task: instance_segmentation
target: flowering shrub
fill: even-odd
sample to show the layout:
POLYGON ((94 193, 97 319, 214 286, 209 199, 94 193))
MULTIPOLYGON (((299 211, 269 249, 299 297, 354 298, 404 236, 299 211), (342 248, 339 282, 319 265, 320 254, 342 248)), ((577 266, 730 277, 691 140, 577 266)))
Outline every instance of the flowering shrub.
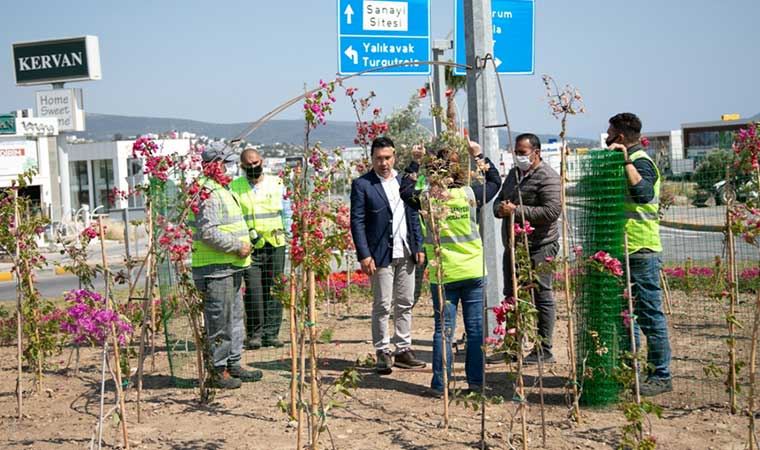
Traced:
POLYGON ((530 235, 534 230, 535 232, 535 228, 531 226, 530 222, 526 220, 525 222, 524 220, 524 228, 519 222, 515 222, 514 226, 515 234, 516 236, 520 236, 523 234, 530 235))
POLYGON ((118 341, 121 346, 126 345, 127 341, 133 330, 132 325, 121 315, 107 307, 106 299, 96 292, 84 289, 68 291, 64 297, 69 306, 65 310, 66 315, 63 319, 60 326, 62 331, 70 336, 75 344, 87 344, 101 346, 111 336, 111 325, 115 327, 118 341))
POLYGON ((360 270, 357 270, 351 273, 349 283, 348 271, 335 272, 331 273, 328 280, 323 280, 318 282, 318 287, 320 291, 325 292, 331 290, 335 293, 335 297, 340 301, 345 301, 350 293, 352 287, 357 287, 363 289, 368 289, 370 285, 369 277, 360 270))
POLYGON ((623 271, 621 262, 604 251, 598 251, 589 258, 589 265, 601 272, 607 272, 616 277, 619 277, 623 275, 623 271))
POLYGON ((760 123, 750 123, 747 128, 740 129, 736 136, 733 148, 736 157, 735 164, 736 168, 746 173, 760 170, 760 123))
MULTIPOLYGON (((668 284, 671 289, 683 291, 687 293, 691 293, 697 289, 704 289, 710 292, 714 290, 714 286, 720 285, 725 274, 717 267, 699 266, 691 266, 691 262, 687 261, 685 265, 679 266, 663 267, 663 271, 667 278, 668 284)), ((758 287, 760 287, 760 268, 756 267, 751 267, 743 269, 739 274, 738 281, 739 291, 744 293, 757 292, 758 287)))

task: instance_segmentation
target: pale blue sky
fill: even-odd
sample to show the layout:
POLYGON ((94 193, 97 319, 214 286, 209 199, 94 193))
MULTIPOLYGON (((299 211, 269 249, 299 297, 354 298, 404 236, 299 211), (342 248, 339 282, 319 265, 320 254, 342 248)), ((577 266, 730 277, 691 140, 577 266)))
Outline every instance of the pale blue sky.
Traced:
MULTIPOLYGON (((11 62, 12 42, 93 34, 99 36, 104 79, 75 85, 85 89, 85 107, 88 112, 146 116, 175 117, 223 123, 254 120, 317 81, 334 77, 337 69, 336 0, 160 1, 22 1, 5 3, 0 16, 0 111, 33 106, 35 87, 15 87, 11 62)), ((549 73, 562 83, 574 83, 585 96, 588 113, 570 121, 570 135, 594 137, 606 129, 606 118, 625 109, 639 114, 649 132, 677 128, 684 122, 718 120, 722 113, 739 113, 744 117, 760 113, 760 93, 756 81, 760 76, 760 26, 760 0, 628 0, 537 0, 535 76, 503 76, 513 125, 516 129, 544 133, 556 132, 558 127, 545 104, 541 74, 549 73)), ((387 112, 403 105, 414 90, 425 83, 426 77, 371 77, 351 82, 363 92, 373 89, 379 94, 376 103, 387 112)), ((444 38, 453 30, 453 0, 432 0, 432 37, 444 38)), ((351 120, 353 114, 344 100, 336 107, 335 119, 351 120)), ((278 118, 299 118, 299 107, 293 107, 278 118)))

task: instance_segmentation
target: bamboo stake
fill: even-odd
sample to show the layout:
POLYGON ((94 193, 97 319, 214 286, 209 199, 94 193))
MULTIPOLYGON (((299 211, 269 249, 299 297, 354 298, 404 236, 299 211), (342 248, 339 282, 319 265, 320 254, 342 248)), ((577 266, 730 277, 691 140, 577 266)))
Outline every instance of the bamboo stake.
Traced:
MULTIPOLYGON (((142 307, 143 311, 139 345, 138 358, 137 387, 137 422, 142 424, 141 417, 141 398, 143 383, 145 350, 147 335, 147 322, 148 302, 152 302, 149 283, 150 276, 146 275, 146 280, 143 303, 142 307)), ((151 266, 152 253, 150 247, 152 242, 151 227, 148 227, 148 245, 149 249, 146 256, 146 260, 148 268, 146 274, 149 275, 151 272, 150 268, 151 266)), ((152 222, 151 217, 151 205, 149 201, 147 205, 147 217, 148 223, 152 222)), ((153 321, 150 326, 154 326, 153 321)))
POLYGON ((672 315, 672 306, 670 292, 667 277, 663 269, 661 267, 660 272, 660 280, 662 289, 664 294, 665 302, 665 313, 668 315, 672 315))
MULTIPOLYGON (((128 436, 125 402, 122 387, 122 376, 121 371, 119 345, 115 325, 112 321, 111 326, 112 344, 114 348, 115 368, 115 372, 116 376, 115 385, 119 403, 121 428, 124 448, 129 450, 130 446, 128 436)), ((106 256, 104 240, 105 238, 103 225, 101 216, 97 218, 101 248, 101 252, 104 276, 106 306, 108 310, 115 306, 112 302, 109 283, 110 279, 110 275, 106 256)))
POLYGON ((729 315, 732 319, 727 321, 729 338, 727 339, 729 353, 728 384, 729 401, 731 414, 736 414, 738 409, 737 402, 736 356, 735 325, 733 319, 735 316, 736 300, 737 300, 735 290, 737 283, 735 244, 731 211, 733 205, 733 201, 730 197, 726 209, 726 238, 728 266, 727 272, 729 287, 729 315))
POLYGON ((757 442, 755 432, 755 387, 757 363, 757 354, 758 336, 760 333, 760 290, 758 290, 753 324, 750 359, 749 388, 749 402, 748 406, 749 422, 749 450, 757 450, 757 442))
POLYGON ((22 339, 23 335, 22 324, 22 280, 20 268, 20 240, 18 234, 20 219, 18 204, 18 191, 13 188, 14 216, 14 225, 17 235, 15 253, 15 266, 17 289, 17 300, 16 307, 17 325, 16 329, 17 343, 17 375, 16 384, 17 406, 18 419, 21 421, 23 417, 22 399, 23 395, 21 377, 22 379, 22 358, 23 352, 22 339))
MULTIPOLYGON (((632 286, 630 272, 630 260, 628 252, 629 249, 627 233, 624 233, 624 247, 626 270, 626 286, 628 294, 628 311, 630 319, 629 324, 629 336, 633 357, 634 383, 634 388, 635 400, 638 406, 641 402, 640 391, 639 368, 635 336, 635 317, 634 312, 632 286)), ((641 439, 641 430, 639 430, 639 436, 641 439)))
MULTIPOLYGON (((527 415, 525 404, 525 389, 523 375, 522 337, 518 343, 517 360, 517 391, 520 401, 521 428, 522 446, 523 450, 528 450, 527 415)), ((515 255, 515 232, 514 228, 515 222, 515 214, 510 215, 509 234, 509 246, 512 280, 512 291, 516 301, 516 305, 519 310, 518 282, 517 277, 515 255)), ((516 327, 521 337, 523 332, 519 311, 516 317, 516 327)))
POLYGON ((146 281, 147 285, 146 296, 150 302, 151 316, 151 334, 150 338, 151 344, 151 373, 155 372, 155 358, 156 354, 155 347, 157 325, 157 312, 156 303, 153 297, 155 282, 157 275, 157 265, 156 256, 154 251, 155 247, 154 243, 155 239, 155 230, 153 226, 152 213, 151 205, 149 203, 148 218, 148 245, 146 258, 150 257, 146 274, 146 281))
POLYGON ((568 337, 568 356, 570 364, 569 379, 571 383, 573 407, 573 417, 577 424, 581 422, 581 414, 579 404, 579 396, 577 378, 577 366, 574 337, 575 329, 574 325, 573 302, 570 293, 570 281, 568 237, 569 232, 568 225, 566 189, 567 175, 567 162, 565 138, 563 133, 561 154, 560 179, 560 191, 562 234, 563 264, 565 305, 568 317, 567 321, 568 337))
POLYGON ((318 450, 318 442, 319 428, 318 424, 319 410, 319 390, 317 376, 317 347, 316 343, 317 339, 316 331, 317 315, 316 311, 315 286, 315 275, 312 269, 307 269, 308 283, 309 326, 310 344, 310 373, 311 395, 311 419, 312 423, 311 432, 311 446, 310 450, 318 450))
POLYGON ((439 314, 441 330, 442 346, 442 363, 444 414, 444 429, 448 430, 449 422, 449 406, 448 383, 447 346, 446 328, 445 324, 446 314, 445 315, 446 300, 443 287, 443 270, 440 255, 441 248, 439 230, 438 230, 432 203, 429 194, 427 197, 427 204, 431 226, 431 232, 435 242, 435 252, 437 279, 437 286, 439 302, 439 314))
POLYGON ((289 314, 290 336, 291 368, 290 399, 290 416, 295 419, 297 415, 297 385, 298 381, 297 344, 297 339, 296 300, 296 278, 295 269, 291 267, 289 280, 290 284, 290 297, 289 314))
MULTIPOLYGON (((304 313, 302 310, 299 322, 301 324, 299 328, 300 333, 299 340, 299 351, 298 355, 300 360, 298 381, 298 396, 299 402, 297 418, 297 450, 301 450, 301 434, 303 418, 303 413, 304 379, 304 375, 306 371, 305 344, 305 328, 303 318, 304 313)), ((301 286, 305 286, 307 277, 305 272, 302 268, 301 273, 301 286)))

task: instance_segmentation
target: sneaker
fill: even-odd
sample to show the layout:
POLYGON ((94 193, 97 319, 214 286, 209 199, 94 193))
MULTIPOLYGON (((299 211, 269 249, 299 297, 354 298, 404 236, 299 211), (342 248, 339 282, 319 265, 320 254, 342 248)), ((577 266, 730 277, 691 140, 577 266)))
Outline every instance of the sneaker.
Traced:
POLYGON ((392 373, 393 359, 390 352, 382 351, 376 351, 377 359, 375 370, 378 374, 385 375, 392 373))
POLYGON ((243 382, 254 382, 258 381, 262 379, 263 375, 262 371, 258 370, 248 370, 244 369, 239 365, 228 367, 228 372, 232 378, 240 379, 243 382))
MULTIPOLYGON (((537 351, 533 351, 522 360, 525 365, 537 365, 539 361, 539 355, 537 351)), ((541 361, 545 364, 554 364, 556 361, 552 354, 546 351, 545 350, 541 356, 541 361)))
POLYGON ((256 337, 258 338, 250 337, 252 338, 247 338, 245 342, 245 348, 248 350, 256 350, 261 348, 262 346, 262 342, 261 338, 256 337))
POLYGON ((262 347, 269 347, 280 348, 284 346, 284 343, 277 338, 264 338, 262 341, 262 347))
POLYGON ((672 379, 668 378, 667 379, 659 378, 650 378, 643 382, 640 386, 640 395, 646 397, 653 396, 672 391, 672 379))
POLYGON ((228 370, 224 369, 216 369, 214 376, 211 382, 211 386, 218 389, 237 389, 241 387, 242 381, 238 378, 233 377, 228 370))
POLYGON ((504 364, 507 362, 507 358, 512 362, 516 362, 517 359, 516 356, 509 356, 509 358, 505 352, 499 352, 486 356, 486 364, 492 365, 495 364, 504 364))
POLYGON ((414 354, 411 349, 403 349, 396 354, 394 358, 394 366, 405 369, 422 368, 426 367, 426 362, 416 359, 414 354))

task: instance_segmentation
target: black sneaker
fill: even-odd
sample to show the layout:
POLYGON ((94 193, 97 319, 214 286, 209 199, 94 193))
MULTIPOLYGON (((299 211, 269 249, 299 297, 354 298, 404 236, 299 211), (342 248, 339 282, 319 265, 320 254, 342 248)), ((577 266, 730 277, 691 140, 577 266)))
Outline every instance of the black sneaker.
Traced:
POLYGON ((672 379, 668 378, 667 379, 659 378, 649 378, 640 385, 640 395, 646 397, 655 396, 664 393, 673 391, 672 384, 672 379))
POLYGON ((248 350, 256 350, 261 348, 262 346, 262 342, 261 338, 257 338, 251 337, 252 338, 247 338, 245 342, 245 348, 248 350))
POLYGON ((393 359, 390 352, 381 351, 377 351, 376 354, 377 358, 376 367, 375 369, 378 374, 385 375, 392 373, 393 359))
POLYGON ((405 369, 422 368, 426 367, 426 362, 416 359, 414 354, 411 349, 402 349, 395 355, 394 360, 394 366, 405 369))
POLYGON ((509 356, 504 352, 498 352, 490 355, 486 356, 486 364, 492 365, 495 364, 505 364, 508 360, 515 363, 517 359, 516 356, 509 356))
POLYGON ((227 368, 231 377, 239 379, 243 382, 254 382, 258 381, 262 379, 263 375, 262 371, 258 370, 247 370, 238 365, 227 368))
MULTIPOLYGON (((523 364, 528 365, 537 365, 539 361, 539 355, 537 351, 533 351, 523 359, 523 364)), ((556 361, 552 354, 546 351, 544 351, 541 357, 543 364, 554 364, 556 361)))
POLYGON ((262 341, 262 347, 269 347, 280 348, 284 346, 283 342, 276 338, 264 338, 262 341))
POLYGON ((210 383, 212 387, 219 389, 237 389, 241 387, 242 381, 238 378, 233 377, 228 370, 224 369, 216 369, 214 375, 214 376, 210 383))

